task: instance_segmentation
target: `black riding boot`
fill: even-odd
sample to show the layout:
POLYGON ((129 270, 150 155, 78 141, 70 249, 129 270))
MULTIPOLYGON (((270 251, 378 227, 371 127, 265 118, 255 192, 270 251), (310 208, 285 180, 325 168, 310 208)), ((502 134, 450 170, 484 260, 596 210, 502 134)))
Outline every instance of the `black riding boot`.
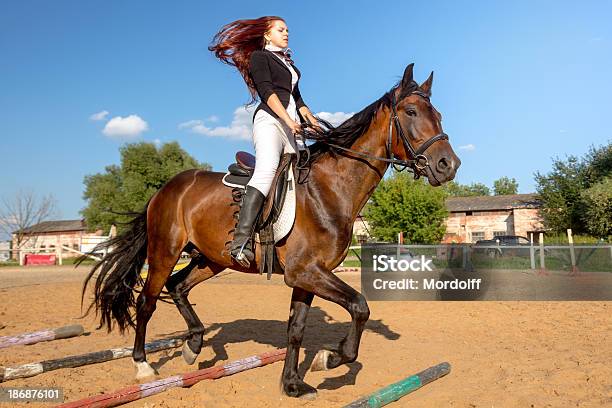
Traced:
POLYGON ((230 256, 234 259, 241 265, 248 268, 255 257, 251 238, 254 227, 265 199, 265 196, 257 189, 251 186, 247 185, 242 204, 238 217, 238 221, 234 233, 233 241, 230 245, 230 256))

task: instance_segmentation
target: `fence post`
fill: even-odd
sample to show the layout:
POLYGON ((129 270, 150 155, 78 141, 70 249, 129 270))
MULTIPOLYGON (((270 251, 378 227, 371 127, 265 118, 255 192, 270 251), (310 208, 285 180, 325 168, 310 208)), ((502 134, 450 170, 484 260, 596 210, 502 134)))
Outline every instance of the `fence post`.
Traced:
POLYGON ((572 229, 570 228, 571 229, 567 229, 567 233, 569 245, 572 270, 569 275, 573 275, 577 274, 576 259, 575 255, 575 251, 573 242, 572 229))
POLYGON ((547 274, 545 263, 544 242, 544 236, 542 232, 540 232, 539 235, 540 258, 540 274, 548 275, 547 274))
POLYGON ((396 255, 396 260, 399 261, 401 253, 400 251, 400 247, 402 244, 402 232, 400 232, 399 231, 398 236, 396 255))
POLYGON ((61 239, 61 235, 58 235, 56 238, 56 247, 55 249, 58 265, 62 265, 62 256, 61 239))
POLYGON ((530 257, 531 269, 534 270, 535 270, 535 254, 533 238, 533 232, 531 232, 530 235, 530 257))

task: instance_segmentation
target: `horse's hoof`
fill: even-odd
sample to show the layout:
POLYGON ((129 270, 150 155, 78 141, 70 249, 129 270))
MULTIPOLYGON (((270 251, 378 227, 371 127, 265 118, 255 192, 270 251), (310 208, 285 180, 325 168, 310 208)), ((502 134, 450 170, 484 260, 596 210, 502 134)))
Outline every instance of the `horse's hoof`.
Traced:
POLYGON ((299 399, 304 400, 311 401, 316 399, 318 395, 316 390, 312 391, 314 392, 308 392, 298 396, 299 399))
POLYGON ((327 363, 328 360, 330 355, 331 355, 331 351, 327 350, 320 350, 316 355, 311 365, 310 370, 313 371, 321 371, 328 370, 327 363))
POLYGON ((198 356, 198 354, 193 352, 190 348, 187 341, 185 341, 184 345, 183 343, 182 353, 184 360, 188 365, 190 365, 194 364, 198 356))
POLYGON ((301 381, 291 383, 283 387, 283 392, 288 396, 293 398, 297 398, 305 400, 312 400, 316 399, 317 395, 317 390, 313 387, 300 380, 301 381))
POLYGON ((145 361, 141 362, 134 362, 134 364, 136 368, 136 379, 139 380, 155 377, 158 373, 145 361))

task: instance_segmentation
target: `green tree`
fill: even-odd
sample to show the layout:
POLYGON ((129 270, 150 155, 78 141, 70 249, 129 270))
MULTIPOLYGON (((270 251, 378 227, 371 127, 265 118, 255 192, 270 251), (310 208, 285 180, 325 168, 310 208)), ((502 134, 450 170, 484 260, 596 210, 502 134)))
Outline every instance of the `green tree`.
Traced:
POLYGON ((597 148, 591 147, 584 160, 585 162, 585 184, 589 187, 612 175, 612 143, 597 148))
POLYGON ((378 239, 385 241, 395 241, 399 232, 404 232, 405 242, 414 243, 439 243, 445 232, 445 219, 448 214, 445 205, 445 192, 440 188, 433 188, 422 180, 413 180, 412 176, 406 173, 395 172, 390 178, 381 181, 365 208, 364 215, 372 227, 372 234, 378 239))
POLYGON ((518 190, 518 182, 513 178, 511 179, 505 176, 499 179, 494 181, 494 195, 506 195, 517 194, 518 190))
POLYGON ((567 228, 571 228, 575 234, 584 233, 591 233, 598 236, 604 231, 607 220, 605 212, 605 193, 609 185, 604 179, 612 176, 612 143, 596 148, 592 146, 590 150, 582 159, 571 155, 564 160, 557 158, 553 159, 553 168, 548 174, 535 173, 535 180, 537 185, 536 189, 542 204, 541 214, 544 220, 545 226, 558 233, 564 233, 567 228))
POLYGON ((122 224, 129 220, 130 216, 115 214, 141 211, 152 196, 167 181, 175 175, 184 170, 195 168, 211 169, 210 165, 200 163, 183 150, 177 142, 164 143, 159 149, 153 143, 141 142, 123 145, 120 149, 121 164, 107 166, 104 172, 92 175, 87 175, 84 179, 85 191, 83 196, 88 205, 81 211, 89 230, 102 229, 106 231, 115 223, 121 231, 122 224))
POLYGON ((585 207, 585 221, 588 232, 596 237, 605 238, 612 235, 612 177, 606 177, 606 178, 590 187, 581 194, 585 207))
POLYGON ((447 195, 452 196, 458 197, 473 196, 487 196, 491 194, 490 190, 487 186, 482 183, 473 183, 469 185, 463 185, 452 181, 445 184, 443 188, 447 195))
POLYGON ((584 232, 584 228, 580 218, 584 210, 581 198, 581 193, 585 188, 583 175, 584 167, 577 157, 569 156, 566 161, 557 158, 553 160, 553 170, 545 175, 535 173, 536 189, 542 204, 542 208, 540 212, 543 218, 545 226, 558 233, 563 233, 567 228, 571 228, 575 233, 584 232))

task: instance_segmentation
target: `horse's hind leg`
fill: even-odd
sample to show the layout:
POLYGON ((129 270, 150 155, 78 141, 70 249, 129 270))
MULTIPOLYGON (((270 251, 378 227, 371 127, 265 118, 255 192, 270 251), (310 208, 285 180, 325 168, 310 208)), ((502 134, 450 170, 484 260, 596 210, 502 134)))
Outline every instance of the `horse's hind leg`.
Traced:
POLYGON ((139 379, 147 378, 156 374, 154 370, 146 360, 145 347, 146 327, 152 315, 156 308, 156 302, 170 274, 180 255, 181 250, 172 251, 168 248, 152 247, 150 240, 149 243, 149 267, 147 279, 141 292, 137 299, 136 308, 136 318, 137 322, 134 346, 132 355, 134 363, 137 369, 136 378, 139 379))
POLYGON ((188 299, 188 295, 190 290, 199 283, 213 276, 225 268, 214 265, 208 266, 203 256, 199 255, 198 257, 193 259, 188 266, 171 277, 166 284, 168 290, 180 313, 185 320, 188 326, 189 333, 183 347, 183 357, 187 364, 192 365, 201 351, 205 328, 192 307, 188 299))

